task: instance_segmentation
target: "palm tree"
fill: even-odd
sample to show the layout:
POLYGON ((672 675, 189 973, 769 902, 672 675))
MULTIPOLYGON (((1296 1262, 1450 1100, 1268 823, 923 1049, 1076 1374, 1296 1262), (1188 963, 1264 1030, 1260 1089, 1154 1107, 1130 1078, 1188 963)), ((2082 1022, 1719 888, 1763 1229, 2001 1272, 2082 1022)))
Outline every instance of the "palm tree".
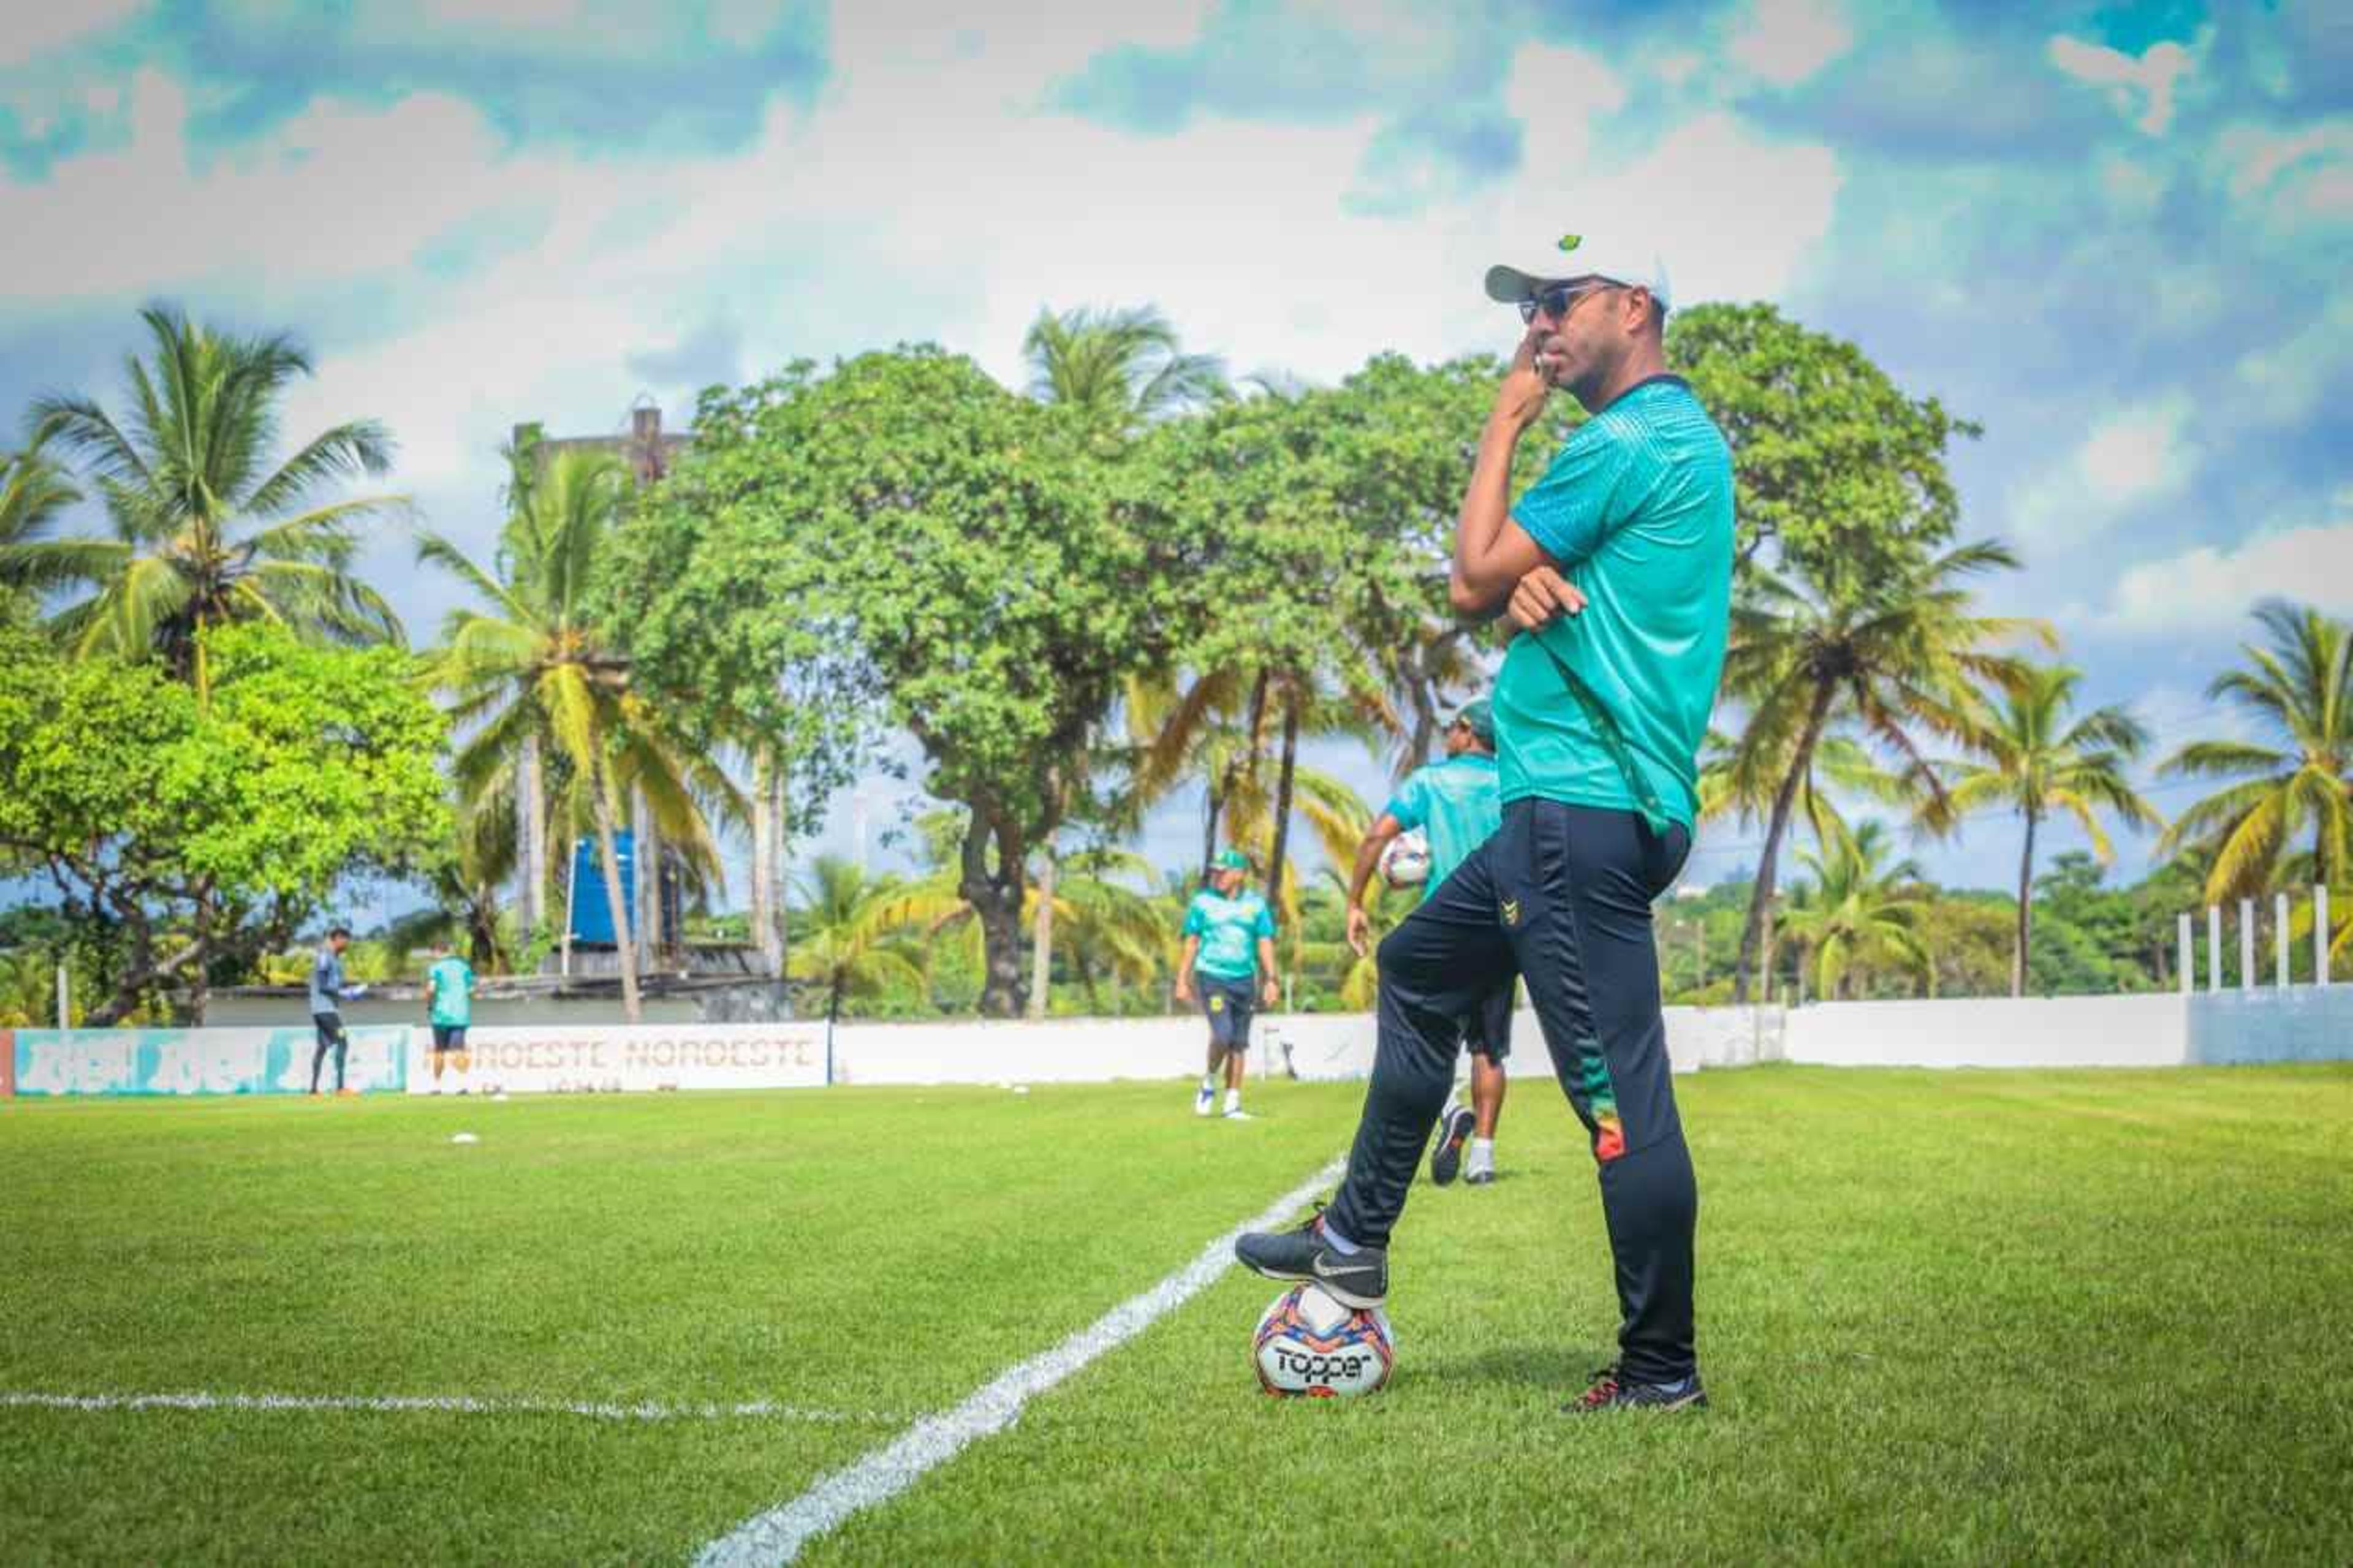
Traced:
MULTIPOLYGON (((456 755, 454 772, 460 797, 470 812, 510 792, 527 742, 537 741, 568 770, 572 795, 569 816, 593 823, 610 909, 626 910, 616 847, 617 801, 632 789, 643 796, 664 839, 681 847, 691 864, 715 875, 717 847, 699 795, 740 817, 743 803, 721 767, 676 745, 655 711, 630 689, 629 661, 586 613, 586 599, 600 551, 621 514, 631 479, 624 463, 611 453, 572 449, 554 457, 507 524, 501 548, 502 576, 480 567, 447 538, 420 530, 417 559, 451 572, 489 608, 454 610, 445 623, 442 644, 427 658, 426 679, 450 699, 451 723, 470 732, 456 755)), ((627 931, 617 931, 625 1011, 632 1023, 641 1016, 635 953, 627 931)))
POLYGON ((37 579, 32 573, 32 559, 17 547, 43 539, 61 511, 81 499, 80 493, 37 446, 14 454, 0 454, 0 591, 22 591, 28 608, 52 583, 37 579))
POLYGON ((871 878, 856 862, 838 857, 819 856, 807 874, 793 879, 801 898, 792 952, 793 976, 825 987, 828 1030, 837 1022, 845 1000, 879 994, 894 985, 921 989, 925 980, 921 942, 913 933, 921 924, 926 899, 917 888, 888 874, 871 878))
POLYGON ((2162 826, 2158 816, 2128 782, 2128 765, 2147 746, 2148 733, 2122 706, 2103 707, 2070 721, 2070 709, 2082 672, 2066 665, 2027 668, 2017 687, 1994 693, 1995 705, 1972 726, 1978 732, 1973 748, 1989 758, 1984 763, 1952 763, 1946 771, 1952 806, 1957 814, 1997 804, 2016 809, 2024 820, 2010 994, 2024 995, 2031 941, 2031 894, 2036 836, 2040 822, 2055 812, 2068 812, 2082 826, 2101 865, 2110 864, 2115 852, 2097 818, 2101 809, 2111 811, 2133 828, 2162 826))
POLYGON ((499 892, 514 871, 517 854, 516 807, 512 792, 500 791, 470 805, 460 800, 456 814, 458 832, 454 851, 431 868, 427 875, 434 902, 390 924, 385 941, 396 969, 404 968, 409 953, 425 945, 465 946, 470 964, 478 973, 490 973, 510 967, 513 944, 512 931, 502 925, 499 892))
MULTIPOLYGON (((1110 979, 1113 1013, 1120 1012, 1119 996, 1124 986, 1147 986, 1157 973, 1165 931, 1163 915, 1149 893, 1140 891, 1120 878, 1150 882, 1150 867, 1138 857, 1128 852, 1106 849, 1083 852, 1066 861, 1067 874, 1055 888, 1056 919, 1067 937, 1066 951, 1092 1014, 1103 1011, 1097 985, 1098 976, 1110 979)), ((1032 897, 1043 896, 1042 887, 1032 897)))
POLYGON ((2211 858, 2204 895, 2213 903, 2254 893, 2275 882, 2311 881, 2343 888, 2353 874, 2353 627, 2313 609, 2275 600, 2261 604, 2254 616, 2269 635, 2268 647, 2242 645, 2246 665, 2221 674, 2206 689, 2210 700, 2225 700, 2253 718, 2272 742, 2207 741, 2186 744, 2163 763, 2160 773, 2198 777, 2240 779, 2183 811, 2159 843, 2161 853, 2185 848, 2211 858), (2291 848, 2300 839, 2310 847, 2298 853, 2291 848))
POLYGON ((121 422, 89 398, 46 396, 33 404, 36 446, 50 441, 86 463, 107 512, 112 537, 13 543, 0 558, 0 578, 41 585, 85 584, 90 591, 52 618, 52 630, 70 649, 140 658, 156 654, 202 694, 209 689, 200 633, 212 625, 254 619, 283 623, 309 638, 348 643, 400 642, 402 628, 387 603, 350 572, 364 525, 407 504, 395 496, 318 500, 320 492, 388 471, 393 444, 375 421, 343 423, 313 437, 273 469, 280 400, 293 380, 312 371, 307 353, 287 334, 245 338, 213 331, 163 306, 142 312, 153 342, 153 364, 132 356, 127 365, 131 408, 121 422))
POLYGON ((1926 967, 1928 958, 1915 928, 1929 900, 1919 885, 1920 868, 1908 858, 1890 865, 1882 864, 1892 849, 1884 825, 1868 820, 1852 829, 1833 821, 1820 848, 1801 851, 1799 859, 1815 879, 1811 888, 1802 888, 1783 918, 1787 936, 1812 957, 1816 994, 1822 998, 1844 997, 1856 971, 1872 961, 1892 957, 1913 968, 1926 967))
POLYGON ((1925 730, 1962 741, 1971 734, 1970 684, 2015 680, 2018 660, 1992 649, 1997 641, 2026 631, 2051 637, 2039 623, 1975 615, 1963 578, 2018 563, 2000 543, 1980 542, 1916 561, 1905 570, 1869 576, 1832 562, 1811 563, 1789 578, 1753 565, 1742 597, 1735 604, 1724 682, 1726 693, 1747 706, 1748 722, 1736 742, 1735 771, 1773 779, 1767 829, 1736 970, 1735 1001, 1746 1002, 1773 894, 1778 850, 1822 739, 1850 725, 1894 759, 1893 773, 1931 827, 1950 822, 1949 801, 1916 732, 1925 730))
POLYGON ((1222 361, 1218 356, 1182 353, 1176 331, 1156 309, 1149 305, 1124 310, 1077 309, 1060 313, 1043 310, 1024 335, 1023 353, 1030 370, 1029 394, 1039 401, 1073 408, 1098 432, 1114 437, 1131 435, 1146 423, 1229 395, 1222 361))

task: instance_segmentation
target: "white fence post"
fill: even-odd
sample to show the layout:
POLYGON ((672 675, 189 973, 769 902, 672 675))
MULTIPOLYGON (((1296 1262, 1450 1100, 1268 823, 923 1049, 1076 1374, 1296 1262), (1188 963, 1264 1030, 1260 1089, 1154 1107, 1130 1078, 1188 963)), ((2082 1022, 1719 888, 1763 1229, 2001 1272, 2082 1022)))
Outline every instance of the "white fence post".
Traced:
POLYGON ((2221 915, 2219 905, 2207 906, 2208 992, 2219 992, 2221 981, 2221 915))
POLYGON ((2179 946, 2179 984, 2181 994, 2187 997, 2194 989, 2195 953, 2192 918, 2189 911, 2183 911, 2178 917, 2179 946))
POLYGON ((2251 897, 2242 897, 2239 902, 2240 950, 2242 986, 2242 992, 2252 993, 2254 987, 2255 944, 2253 901, 2251 897))
POLYGON ((67 964, 61 962, 57 967, 57 1026, 60 1031, 69 1028, 69 972, 67 964))
POLYGON ((2316 985, 2325 986, 2329 984, 2328 963, 2329 931, 2328 907, 2328 889, 2323 882, 2315 887, 2315 978, 2316 985))
POLYGON ((2275 984, 2284 992, 2291 984, 2291 963, 2289 951, 2289 927, 2290 910, 2288 895, 2284 890, 2274 894, 2274 933, 2275 984))

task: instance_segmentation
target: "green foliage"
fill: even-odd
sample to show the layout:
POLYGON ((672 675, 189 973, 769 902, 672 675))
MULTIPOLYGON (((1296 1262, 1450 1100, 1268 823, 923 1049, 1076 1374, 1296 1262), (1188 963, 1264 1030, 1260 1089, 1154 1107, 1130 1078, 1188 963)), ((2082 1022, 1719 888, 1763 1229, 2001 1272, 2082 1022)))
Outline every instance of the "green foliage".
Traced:
POLYGON ((851 359, 820 380, 804 365, 737 396, 705 399, 715 439, 697 448, 630 535, 607 592, 630 605, 630 648, 650 680, 684 697, 708 733, 741 721, 800 775, 838 778, 871 756, 889 731, 908 732, 924 753, 926 791, 972 813, 959 859, 960 889, 980 916, 989 950, 988 1010, 1010 1014, 1019 1000, 1015 928, 1029 855, 1061 822, 1092 741, 1124 679, 1162 659, 1189 617, 1198 582, 1163 524, 1167 499, 1122 489, 1071 412, 1050 410, 1004 391, 968 360, 925 347, 851 359))
POLYGON ((1670 367, 1685 375, 1725 434, 1734 455, 1741 557, 1764 559, 1803 573, 1819 573, 1839 563, 1869 577, 1948 543, 1958 524, 1958 500, 1945 463, 1952 439, 1978 435, 1978 426, 1951 415, 1935 397, 1914 398, 1853 344, 1788 320, 1769 304, 1702 304, 1672 316, 1665 346, 1670 367))
POLYGON ((2258 742, 2205 741, 2188 743, 2166 760, 2162 771, 2179 776, 2238 779, 2182 812, 2165 837, 2163 848, 2189 850, 2210 865, 2204 893, 2210 901, 2221 902, 2283 886, 2353 883, 2353 626, 2312 608, 2272 600, 2258 607, 2255 617, 2267 635, 2267 646, 2242 645, 2243 667, 2219 675, 2207 689, 2209 700, 2226 702, 2253 721, 2264 736, 2258 742))
POLYGON ((111 538, 0 542, 0 581, 41 590, 79 585, 89 590, 52 618, 52 631, 76 653, 163 658, 176 677, 206 686, 203 632, 227 624, 269 620, 315 641, 349 644, 399 643, 401 626, 378 592, 350 573, 365 525, 406 506, 397 497, 316 500, 319 493, 388 471, 393 444, 374 421, 345 422, 313 437, 273 468, 280 404, 292 382, 311 373, 309 354, 287 334, 246 338, 216 331, 158 306, 142 311, 153 358, 126 363, 127 412, 119 419, 87 396, 47 396, 35 403, 36 439, 83 461, 109 518, 111 538))
POLYGON ((309 647, 277 627, 225 627, 207 633, 203 645, 215 674, 208 705, 153 666, 100 658, 66 663, 19 632, 0 647, 0 772, 12 785, 0 798, 0 855, 47 873, 59 888, 69 917, 111 924, 121 943, 113 994, 91 1015, 104 1023, 165 984, 189 984, 200 1011, 205 976, 220 959, 246 963, 285 940, 353 873, 408 874, 449 838, 449 819, 441 799, 442 720, 416 689, 408 656, 393 649, 342 650, 309 647))

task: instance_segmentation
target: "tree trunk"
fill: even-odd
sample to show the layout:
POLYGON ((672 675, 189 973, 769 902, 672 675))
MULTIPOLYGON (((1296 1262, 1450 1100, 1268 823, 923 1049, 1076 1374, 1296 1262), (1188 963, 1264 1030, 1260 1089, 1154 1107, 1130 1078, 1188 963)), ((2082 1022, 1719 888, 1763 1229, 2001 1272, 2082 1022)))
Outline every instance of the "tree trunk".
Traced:
POLYGON ((2019 879, 2018 904, 2011 980, 2013 998, 2022 997, 2025 990, 2031 928, 2031 874, 2037 823, 2036 813, 2031 808, 2025 812, 2025 836, 2019 879))
POLYGON ((1008 1018, 1018 1016, 1022 1012, 1023 989, 1019 958, 1024 858, 1019 829, 987 803, 975 801, 962 847, 959 894, 976 913, 983 936, 983 987, 979 1002, 983 1016, 1008 1018), (988 862, 993 842, 997 868, 992 873, 988 862))
POLYGON ((1748 999, 1750 978, 1757 972, 1760 952, 1767 952, 1765 973, 1767 1002, 1771 1001, 1771 976, 1765 928, 1774 890, 1778 850, 1788 819, 1799 784, 1806 776, 1833 696, 1833 688, 1826 683, 1819 688, 1789 770, 1777 791, 1736 966, 1735 1004, 1745 1004, 1748 999))
POLYGON ((643 1021, 634 943, 626 921, 627 909, 616 847, 617 828, 603 758, 599 753, 591 758, 590 793, 593 800, 603 878, 615 924, 616 948, 619 966, 626 1021, 634 1025, 643 1021))
POLYGON ((522 884, 522 913, 526 940, 544 923, 548 915, 544 779, 538 736, 527 731, 517 773, 517 867, 522 884))
POLYGON ((1259 744, 1270 680, 1270 673, 1262 668, 1254 679, 1245 743, 1240 755, 1230 759, 1223 771, 1222 786, 1212 792, 1210 819, 1205 833, 1201 877, 1206 881, 1213 869, 1219 811, 1228 803, 1245 769, 1255 776, 1259 744))
POLYGON ((1031 975, 1027 1014, 1033 1020, 1047 1016, 1053 936, 1053 901, 1057 879, 1057 862, 1050 844, 1041 853, 1032 935, 1031 975))
POLYGON ((750 889, 749 939, 771 974, 776 973, 773 947, 774 887, 772 879, 774 819, 770 753, 765 746, 755 752, 754 763, 752 847, 750 889))
POLYGON ((1295 687, 1287 688, 1283 707, 1282 745, 1280 759, 1265 897, 1271 905, 1278 902, 1282 880, 1294 785, 1297 748, 1301 718, 1301 694, 1295 687))
POLYGON ((638 913, 638 934, 640 973, 659 973, 666 944, 661 880, 661 847, 650 804, 641 791, 632 791, 633 879, 636 884, 638 913))

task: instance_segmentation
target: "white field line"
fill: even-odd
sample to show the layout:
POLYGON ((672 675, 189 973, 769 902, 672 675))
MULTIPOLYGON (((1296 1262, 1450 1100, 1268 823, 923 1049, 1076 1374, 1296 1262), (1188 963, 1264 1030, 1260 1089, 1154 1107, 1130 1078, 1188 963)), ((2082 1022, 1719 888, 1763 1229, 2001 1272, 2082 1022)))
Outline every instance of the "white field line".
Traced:
POLYGON ((1244 1232, 1271 1229, 1298 1211, 1345 1168, 1344 1154, 1254 1216, 1211 1242, 1188 1264, 1048 1351, 1010 1368, 951 1410, 918 1421, 889 1444, 815 1481, 801 1496, 747 1521, 728 1534, 705 1545, 694 1560, 697 1568, 738 1568, 789 1562, 810 1542, 859 1511, 888 1500, 969 1445, 1010 1425, 1029 1401, 1137 1334, 1214 1281, 1232 1265, 1232 1242, 1244 1232))
POLYGON ((764 1419, 826 1424, 892 1424, 904 1417, 888 1413, 832 1411, 760 1401, 728 1404, 632 1404, 457 1395, 324 1395, 224 1393, 83 1394, 0 1390, 0 1408, 44 1408, 88 1412, 154 1410, 298 1412, 335 1411, 487 1415, 564 1415, 615 1422, 656 1422, 764 1419))

